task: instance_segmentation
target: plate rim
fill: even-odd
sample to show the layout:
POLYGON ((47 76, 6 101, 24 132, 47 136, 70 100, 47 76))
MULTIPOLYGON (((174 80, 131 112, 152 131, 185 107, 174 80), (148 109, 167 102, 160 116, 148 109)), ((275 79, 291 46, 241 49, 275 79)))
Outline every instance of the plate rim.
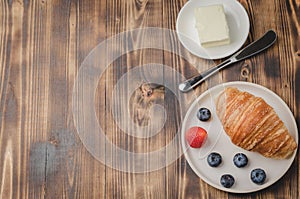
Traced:
POLYGON ((250 82, 238 81, 231 81, 229 82, 221 83, 214 86, 208 89, 196 98, 193 103, 189 106, 188 110, 185 115, 181 126, 181 132, 180 130, 181 136, 181 148, 183 152, 185 158, 195 174, 202 180, 206 183, 215 188, 226 192, 235 193, 251 193, 259 191, 265 189, 269 187, 281 179, 287 172, 288 171, 295 160, 296 155, 298 150, 298 144, 299 146, 298 139, 299 139, 298 132, 299 132, 295 118, 292 112, 289 107, 281 97, 271 90, 259 84, 254 83, 250 82), (266 91, 277 99, 288 111, 289 116, 294 119, 290 122, 292 122, 293 128, 294 126, 296 130, 295 135, 295 137, 294 137, 297 144, 297 147, 290 159, 289 163, 285 170, 278 177, 278 179, 270 183, 252 190, 239 190, 222 187, 221 185, 217 185, 209 180, 205 176, 201 175, 197 168, 195 168, 194 164, 191 164, 192 160, 190 159, 190 155, 186 154, 189 149, 185 147, 185 136, 184 138, 185 133, 184 129, 186 129, 186 120, 188 119, 188 115, 192 112, 192 108, 204 97, 212 91, 213 88, 215 90, 222 86, 225 88, 225 87, 234 86, 232 85, 252 86, 250 87, 258 88, 264 91, 266 91))
MULTIPOLYGON (((189 0, 188 2, 183 5, 178 14, 176 21, 176 32, 178 36, 180 42, 189 52, 198 57, 211 60, 216 59, 221 59, 229 56, 233 54, 239 50, 244 44, 248 37, 250 29, 250 22, 248 14, 246 10, 242 5, 241 3, 235 0, 227 0, 223 1, 223 4, 227 4, 228 6, 228 2, 230 2, 236 4, 244 14, 246 17, 245 24, 246 28, 245 29, 247 33, 244 35, 240 45, 232 50, 228 50, 228 52, 223 53, 220 55, 209 55, 205 53, 203 54, 199 54, 193 50, 190 49, 182 39, 183 36, 192 40, 189 36, 182 33, 179 29, 179 23, 185 9, 191 4, 202 4, 203 2, 195 0, 189 0)), ((203 0, 212 4, 219 0, 203 0)), ((199 48, 203 49, 205 51, 206 49, 201 46, 202 45, 197 44, 199 48)), ((231 45, 230 43, 229 46, 231 45)))

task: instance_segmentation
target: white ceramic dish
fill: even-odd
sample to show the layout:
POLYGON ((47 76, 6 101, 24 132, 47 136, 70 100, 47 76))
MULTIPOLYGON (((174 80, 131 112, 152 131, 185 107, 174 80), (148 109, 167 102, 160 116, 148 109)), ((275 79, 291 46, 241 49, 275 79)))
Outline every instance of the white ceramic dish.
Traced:
POLYGON ((248 36, 249 30, 249 19, 247 13, 242 5, 238 1, 234 0, 191 0, 183 6, 178 15, 176 25, 176 30, 180 41, 183 45, 186 48, 193 54, 202 58, 209 59, 218 59, 226 57, 232 54, 241 48, 248 36), (205 48, 201 47, 199 40, 197 31, 195 26, 194 8, 202 6, 214 5, 215 4, 223 4, 225 13, 228 23, 230 33, 230 37, 231 43, 227 45, 209 48, 205 48))
POLYGON ((223 89, 230 86, 240 89, 261 97, 270 105, 271 105, 284 123, 298 144, 298 129, 294 117, 289 108, 281 98, 267 88, 256 84, 244 82, 231 82, 227 83, 221 84, 209 89, 198 97, 189 109, 182 123, 181 136, 181 142, 184 154, 189 164, 195 173, 202 179, 213 187, 229 192, 240 193, 247 193, 257 191, 265 188, 271 185, 280 179, 284 175, 291 165, 296 155, 296 150, 290 158, 282 160, 276 160, 264 157, 258 153, 254 152, 250 152, 238 147, 231 143, 230 138, 226 135, 216 114, 214 100, 223 89), (207 130, 208 134, 208 137, 205 143, 200 149, 196 149, 189 147, 184 137, 186 130, 193 126, 200 126, 207 130), (265 170, 267 178, 263 185, 257 185, 252 182, 250 178, 250 171, 255 168, 261 168, 265 170), (208 165, 206 160, 207 156, 211 152, 217 152, 222 155, 223 161, 219 167, 213 168, 208 165), (249 161, 247 166, 243 168, 237 168, 233 163, 233 157, 237 152, 242 152, 246 154, 249 161), (207 122, 200 122, 196 116, 197 111, 201 107, 206 107, 210 109, 212 114, 211 120, 207 122), (230 188, 224 188, 220 183, 220 176, 229 173, 235 177, 235 184, 230 188))

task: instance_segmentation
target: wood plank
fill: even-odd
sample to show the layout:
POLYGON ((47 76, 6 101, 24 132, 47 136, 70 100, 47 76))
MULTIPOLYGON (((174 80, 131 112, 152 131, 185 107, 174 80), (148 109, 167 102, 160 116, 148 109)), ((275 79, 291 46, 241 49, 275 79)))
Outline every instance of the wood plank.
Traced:
MULTIPOLYGON (((162 198, 165 194, 164 190, 165 184, 164 169, 147 173, 135 174, 122 172, 108 168, 106 174, 106 196, 109 198, 162 198), (122 185, 121 187, 117 185, 122 185)), ((108 36, 117 34, 123 31, 150 26, 161 27, 161 20, 161 2, 155 1, 127 1, 126 3, 121 1, 110 1, 107 6, 110 19, 107 24, 107 32, 108 36), (122 17, 127 15, 127 17, 122 17)), ((162 59, 157 52, 145 49, 130 53, 123 56, 118 59, 111 65, 105 80, 111 83, 106 85, 106 113, 110 113, 110 107, 114 106, 111 96, 113 87, 121 77, 136 67, 149 63, 162 63, 162 59)), ((123 148, 127 151, 129 150, 135 153, 144 153, 164 145, 165 136, 163 131, 151 139, 139 139, 133 136, 125 135, 129 132, 122 132, 114 123, 114 119, 111 114, 107 114, 106 124, 106 134, 113 144, 123 148), (123 147, 129 146, 129 149, 123 147)), ((139 35, 128 33, 126 35, 129 39, 120 41, 117 46, 113 46, 110 51, 122 54, 128 47, 127 45, 140 45, 140 42, 150 42, 144 37, 142 29, 139 35)), ((130 93, 125 90, 120 93, 125 101, 131 98, 130 93)), ((147 165, 152 163, 148 162, 143 166, 147 171, 147 165)), ((117 154, 106 154, 109 156, 117 157, 117 154)), ((153 75, 157 75, 157 71, 153 71, 153 75)), ((142 120, 140 125, 146 124, 142 120)), ((129 85, 133 82, 124 82, 129 85)), ((131 167, 134 169, 134 165, 128 165, 131 167)), ((130 116, 124 115, 125 119, 130 116)), ((121 114, 117 110, 117 114, 121 114)), ((144 72, 141 69, 141 74, 144 72)), ((126 164, 125 159, 123 164, 126 164)))

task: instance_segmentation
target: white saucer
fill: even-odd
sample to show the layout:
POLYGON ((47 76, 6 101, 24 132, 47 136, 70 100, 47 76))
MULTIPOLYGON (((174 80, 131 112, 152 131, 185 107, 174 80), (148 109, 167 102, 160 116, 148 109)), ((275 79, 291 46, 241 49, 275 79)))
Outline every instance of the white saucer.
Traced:
POLYGON ((229 86, 238 88, 239 90, 246 91, 256 96, 262 97, 270 106, 272 106, 289 131, 291 135, 298 144, 298 131, 295 119, 289 108, 281 98, 267 88, 256 84, 244 82, 230 82, 215 86, 202 94, 196 99, 187 112, 182 124, 181 135, 181 142, 183 151, 189 164, 195 173, 202 179, 213 187, 229 192, 240 193, 245 193, 254 192, 265 188, 271 185, 280 179, 284 175, 291 165, 294 160, 297 149, 289 159, 277 160, 265 157, 256 152, 250 152, 238 147, 231 142, 230 139, 224 131, 220 122, 216 114, 214 102, 215 99, 224 88, 229 86), (199 149, 191 148, 186 142, 185 137, 185 133, 191 126, 199 126, 207 130, 208 137, 204 145, 199 149), (251 181, 250 176, 251 169, 260 168, 265 170, 267 178, 264 184, 260 185, 255 184, 251 181), (221 154, 223 160, 221 166, 214 168, 209 166, 206 159, 208 154, 212 152, 217 152, 221 154), (247 155, 249 161, 247 166, 243 168, 237 168, 233 163, 233 157, 237 152, 241 152, 247 155), (206 122, 201 122, 196 115, 199 108, 205 107, 211 110, 212 118, 206 122), (230 174, 234 176, 235 180, 235 184, 230 188, 224 188, 220 183, 220 177, 224 174, 230 174))
POLYGON ((248 36, 249 30, 249 19, 247 13, 242 5, 238 1, 234 0, 191 0, 185 4, 180 11, 177 18, 176 29, 179 39, 183 46, 189 50, 193 54, 202 58, 209 59, 218 59, 226 57, 232 54, 242 47, 248 36), (201 47, 199 40, 197 31, 195 25, 194 8, 202 6, 214 5, 215 4, 223 4, 227 21, 229 27, 231 44, 210 48, 206 48, 201 47))

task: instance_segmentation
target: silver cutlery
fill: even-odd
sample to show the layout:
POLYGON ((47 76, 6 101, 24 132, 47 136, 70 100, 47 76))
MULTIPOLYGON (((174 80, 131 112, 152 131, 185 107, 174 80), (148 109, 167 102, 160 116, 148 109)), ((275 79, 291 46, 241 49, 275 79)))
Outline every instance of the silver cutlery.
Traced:
POLYGON ((187 92, 189 91, 201 83, 215 73, 231 64, 238 62, 256 54, 257 54, 268 48, 275 42, 277 37, 276 33, 272 30, 270 30, 264 34, 261 38, 253 42, 227 59, 223 62, 211 68, 197 76, 191 78, 179 84, 179 90, 183 92, 187 92))

